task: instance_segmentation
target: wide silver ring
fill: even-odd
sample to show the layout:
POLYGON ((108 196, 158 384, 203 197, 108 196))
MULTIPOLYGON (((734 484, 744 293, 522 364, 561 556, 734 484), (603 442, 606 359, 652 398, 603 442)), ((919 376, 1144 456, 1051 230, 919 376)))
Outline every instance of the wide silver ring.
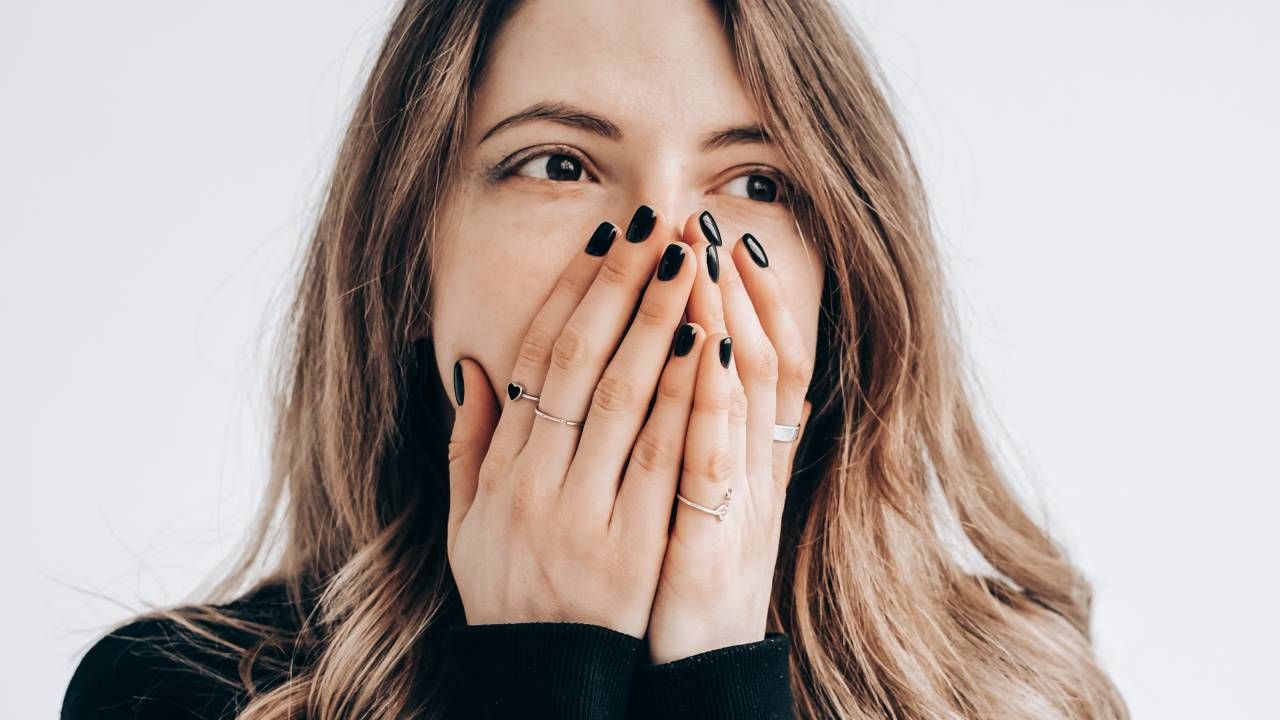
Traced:
POLYGON ((773 440, 783 442, 793 442, 799 437, 800 425, 788 425, 774 424, 773 429, 773 440))
POLYGON ((571 427, 582 425, 583 421, 573 421, 558 417, 541 411, 540 407, 535 406, 535 413, 537 416, 552 420, 571 427))
POLYGON ((719 521, 723 521, 728 511, 731 500, 733 488, 729 487, 726 492, 722 503, 714 509, 699 504, 689 500, 677 492, 676 496, 679 501, 697 510, 717 516, 719 521))
POLYGON ((507 393, 509 398, 514 401, 522 399, 527 399, 537 402, 541 399, 539 397, 526 392, 524 386, 518 383, 509 382, 507 388, 507 393))

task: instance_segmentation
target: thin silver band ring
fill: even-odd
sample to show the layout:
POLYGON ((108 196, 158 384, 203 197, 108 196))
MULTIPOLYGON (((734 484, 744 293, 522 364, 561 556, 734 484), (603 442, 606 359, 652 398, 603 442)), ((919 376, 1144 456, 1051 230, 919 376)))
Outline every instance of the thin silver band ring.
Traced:
POLYGON ((719 521, 723 521, 728 511, 732 496, 733 488, 729 487, 726 492, 722 503, 714 509, 699 504, 689 500, 677 492, 676 496, 679 501, 699 511, 717 516, 719 521))
POLYGON ((573 421, 558 417, 541 411, 540 407, 535 406, 535 413, 537 416, 552 420, 570 427, 579 426, 584 422, 582 421, 573 421))

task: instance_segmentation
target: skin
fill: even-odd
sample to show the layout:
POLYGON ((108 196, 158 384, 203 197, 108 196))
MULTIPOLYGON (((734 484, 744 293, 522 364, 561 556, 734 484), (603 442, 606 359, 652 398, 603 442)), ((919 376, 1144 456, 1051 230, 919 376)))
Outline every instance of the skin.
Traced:
POLYGON ((715 131, 759 124, 761 119, 736 73, 726 38, 710 4, 669 0, 646 3, 592 0, 530 0, 503 26, 469 116, 462 177, 446 200, 432 308, 433 334, 445 387, 451 387, 456 358, 466 387, 450 443, 449 557, 469 622, 585 621, 647 639, 652 661, 661 662, 763 638, 786 485, 797 444, 772 441, 772 423, 797 424, 806 419, 823 270, 817 254, 805 248, 783 197, 747 196, 751 176, 795 177, 777 149, 764 142, 738 142, 705 149, 702 141, 715 131), (617 130, 613 138, 545 117, 489 129, 537 103, 564 103, 605 119, 617 130), (718 283, 710 277, 699 214, 709 211, 721 233, 718 283), (633 244, 623 237, 634 211, 642 204, 654 209, 658 220, 647 239, 633 244), (507 399, 507 381, 521 382, 549 414, 586 422, 571 428, 534 415, 534 401, 507 399), (618 225, 618 235, 603 258, 583 252, 588 239, 603 220, 618 225), (668 244, 682 244, 684 259, 676 276, 660 282, 653 273, 668 244), (685 358, 671 354, 671 337, 685 318, 697 329, 694 346, 685 358), (734 492, 724 521, 674 501, 675 493, 714 508, 730 486, 734 492), (548 154, 573 157, 582 172, 548 175, 548 154), (740 238, 749 231, 769 256, 767 268, 753 262, 740 238), (729 368, 719 364, 720 339, 733 337, 729 368), (495 181, 489 170, 511 156, 511 176, 495 181))

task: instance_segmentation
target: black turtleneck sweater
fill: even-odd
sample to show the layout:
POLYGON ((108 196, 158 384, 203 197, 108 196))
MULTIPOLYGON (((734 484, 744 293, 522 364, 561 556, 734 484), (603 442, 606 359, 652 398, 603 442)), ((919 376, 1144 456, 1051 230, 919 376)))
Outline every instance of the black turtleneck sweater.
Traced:
MULTIPOLYGON (((450 678, 450 718, 665 719, 792 718, 792 699, 789 683, 790 640, 786 634, 770 633, 761 641, 717 649, 663 664, 648 663, 644 640, 601 626, 577 623, 527 623, 447 626, 444 645, 450 678)), ((169 621, 148 619, 129 622, 98 640, 80 661, 64 695, 62 720, 192 718, 234 718, 248 698, 243 691, 199 673, 166 653, 175 653, 223 675, 237 677, 235 659, 218 656, 182 640, 169 621)), ((268 586, 222 607, 239 615, 261 617, 285 606, 281 587, 268 586)), ((253 678, 269 687, 273 678, 253 678)))

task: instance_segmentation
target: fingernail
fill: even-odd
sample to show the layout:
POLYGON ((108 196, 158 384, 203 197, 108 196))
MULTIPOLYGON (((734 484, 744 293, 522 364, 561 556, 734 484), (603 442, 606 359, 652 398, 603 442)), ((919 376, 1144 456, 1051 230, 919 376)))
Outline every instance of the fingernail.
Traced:
POLYGON ((599 257, 605 255, 616 237, 618 230, 611 222, 605 221, 598 226, 593 233, 584 251, 590 255, 599 257))
POLYGON ((732 351, 732 341, 731 337, 727 336, 719 342, 719 356, 720 364, 725 368, 729 367, 732 351))
POLYGON ((463 405, 464 395, 464 379, 460 360, 456 360, 453 369, 453 390, 457 406, 463 405))
POLYGON ((646 205, 641 205, 633 214, 626 233, 626 238, 629 242, 636 243, 645 240, 651 232, 655 224, 657 216, 653 209, 646 205))
POLYGON ((684 259, 684 255, 681 243, 670 243, 664 251, 659 263, 657 274, 658 280, 665 281, 670 279, 678 273, 684 259))
POLYGON ((712 281, 718 283, 718 279, 720 270, 717 247, 714 245, 708 245, 706 252, 707 267, 708 273, 712 281))
POLYGON ((692 348, 696 335, 696 331, 693 325, 685 322, 677 331, 674 343, 674 354, 679 357, 686 356, 692 348))
POLYGON ((749 233, 745 233, 742 237, 742 241, 746 248, 750 257, 759 267, 764 268, 768 266, 769 262, 766 254, 760 243, 754 236, 749 233))
POLYGON ((712 215, 707 211, 703 211, 699 217, 699 224, 702 232, 710 244, 720 247, 723 243, 718 227, 712 215))

